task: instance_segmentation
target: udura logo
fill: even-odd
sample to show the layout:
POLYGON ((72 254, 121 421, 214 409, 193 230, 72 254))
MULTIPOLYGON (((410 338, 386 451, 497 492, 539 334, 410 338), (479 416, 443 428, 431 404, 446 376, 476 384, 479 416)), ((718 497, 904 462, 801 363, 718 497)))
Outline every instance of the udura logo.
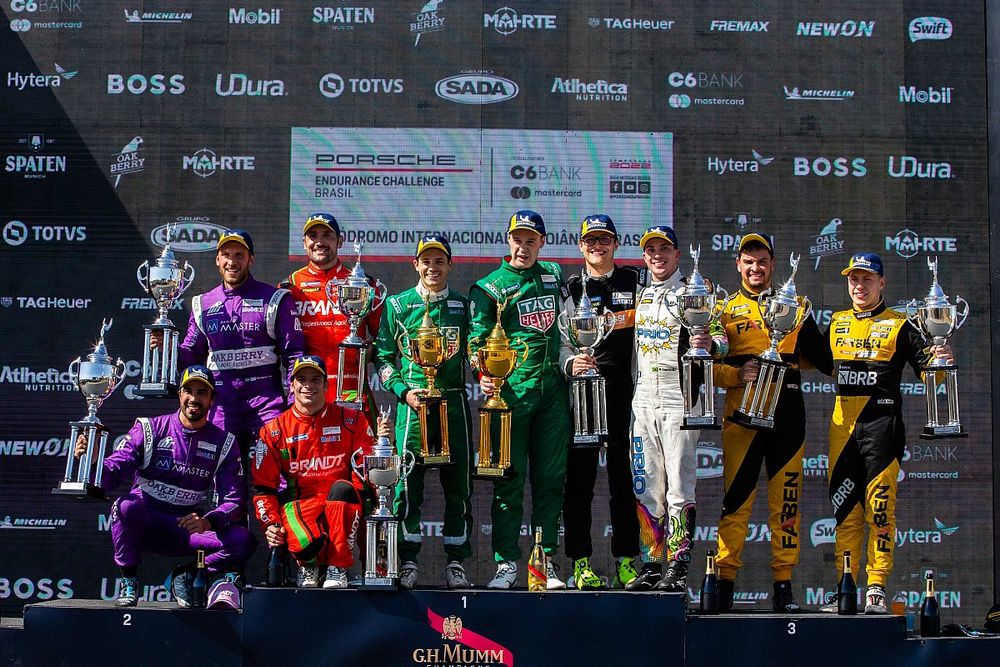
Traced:
POLYGON ((947 40, 952 36, 953 30, 952 22, 948 18, 926 16, 916 18, 911 21, 909 25, 908 32, 911 43, 922 40, 947 40))
POLYGON ((893 178, 940 179, 951 179, 956 177, 949 162, 925 162, 913 156, 903 155, 898 158, 890 155, 888 159, 887 168, 889 176, 893 178))
POLYGON ((436 94, 443 99, 463 104, 478 105, 497 103, 512 99, 518 95, 519 87, 514 81, 494 75, 490 72, 468 72, 438 81, 435 87, 436 94))
POLYGON ((227 78, 224 74, 218 73, 216 81, 216 95, 221 96, 244 96, 275 97, 287 95, 284 82, 280 80, 253 80, 245 73, 230 73, 227 78))

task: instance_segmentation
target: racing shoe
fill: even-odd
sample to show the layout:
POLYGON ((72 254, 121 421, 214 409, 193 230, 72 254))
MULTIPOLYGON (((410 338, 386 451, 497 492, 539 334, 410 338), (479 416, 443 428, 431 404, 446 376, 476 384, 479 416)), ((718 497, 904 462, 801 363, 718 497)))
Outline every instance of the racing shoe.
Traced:
POLYGON ((574 560, 574 571, 572 579, 574 586, 579 590, 597 590, 605 588, 604 583, 592 568, 589 557, 574 560))
POLYGON ((512 588, 517 580, 518 569, 516 561, 500 561, 497 565, 497 570, 495 575, 491 581, 486 585, 488 589, 502 590, 512 588))
POLYGON ((297 584, 299 588, 315 588, 319 587, 320 570, 319 566, 301 566, 298 573, 297 584))
POLYGON ((548 590, 564 590, 567 588, 566 583, 559 578, 558 572, 559 566, 550 558, 546 558, 547 562, 546 573, 547 577, 546 588, 548 590))
POLYGON ((194 576, 191 572, 182 572, 173 576, 171 586, 171 592, 179 606, 183 608, 187 608, 191 606, 191 602, 194 576))
POLYGON ((347 578, 347 569, 340 567, 331 565, 326 568, 325 577, 322 587, 324 589, 332 589, 347 588, 348 583, 347 578))
POLYGON ((688 571, 688 563, 676 561, 671 561, 667 566, 666 571, 661 579, 654 587, 658 590, 665 590, 671 592, 687 592, 686 578, 688 571))
POLYGON ((837 614, 839 611, 839 594, 835 591, 828 595, 826 603, 819 607, 819 612, 824 613, 837 614))
POLYGON ((138 581, 137 577, 121 577, 119 580, 120 583, 119 594, 115 602, 116 607, 137 606, 137 593, 138 581))
POLYGON ((801 609, 798 603, 795 601, 791 586, 790 579, 783 581, 775 581, 773 587, 773 610, 779 613, 798 613, 801 609))
POLYGON ((662 575, 662 569, 660 563, 644 563, 640 571, 635 578, 625 585, 625 590, 635 592, 649 591, 653 589, 660 580, 662 575))
POLYGON ((879 585, 870 585, 867 590, 866 597, 866 604, 864 612, 867 615, 884 615, 888 613, 886 602, 884 587, 879 585))
POLYGON ((625 557, 616 561, 616 580, 619 587, 625 588, 629 582, 636 578, 638 574, 635 565, 636 558, 632 557, 625 557))
POLYGON ((400 586, 405 589, 410 590, 416 586, 418 578, 418 566, 416 562, 412 561, 407 561, 402 564, 399 573, 400 586))
POLYGON ((240 591, 241 591, 245 588, 243 575, 237 572, 231 571, 224 574, 223 579, 227 582, 233 585, 240 591))
POLYGON ((735 585, 735 580, 720 578, 718 579, 719 595, 719 608, 721 612, 732 610, 733 605, 735 585))
POLYGON ((447 563, 445 570, 447 588, 452 590, 459 589, 467 589, 472 587, 466 576, 463 564, 457 561, 452 561, 447 563))

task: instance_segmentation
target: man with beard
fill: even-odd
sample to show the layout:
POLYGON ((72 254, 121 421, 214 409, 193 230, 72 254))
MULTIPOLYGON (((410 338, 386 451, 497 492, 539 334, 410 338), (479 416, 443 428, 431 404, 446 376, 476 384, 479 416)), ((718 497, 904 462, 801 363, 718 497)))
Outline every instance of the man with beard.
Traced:
MULTIPOLYGON (((238 523, 246 509, 246 486, 234 436, 208 421, 208 412, 214 397, 214 379, 210 370, 202 366, 191 366, 181 377, 178 412, 150 418, 138 418, 120 446, 104 460, 101 489, 112 490, 125 480, 132 483, 131 489, 112 504, 111 531, 115 562, 122 570, 116 606, 135 606, 138 598, 138 570, 144 551, 174 556, 193 556, 198 549, 206 551, 205 565, 209 573, 223 573, 231 583, 238 584, 243 566, 253 552, 256 543, 249 531, 238 523), (214 488, 220 502, 215 509, 204 510, 214 488)), ((195 565, 193 561, 174 572, 172 591, 180 607, 189 606, 195 565)), ((73 453, 78 459, 86 452, 86 438, 80 434, 73 453)))

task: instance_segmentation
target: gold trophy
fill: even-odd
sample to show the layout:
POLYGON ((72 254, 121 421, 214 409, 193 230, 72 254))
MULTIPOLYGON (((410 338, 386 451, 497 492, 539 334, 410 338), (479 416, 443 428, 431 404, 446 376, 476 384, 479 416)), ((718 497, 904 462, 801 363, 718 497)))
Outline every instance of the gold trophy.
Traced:
POLYGON ((422 370, 427 380, 427 392, 419 396, 418 414, 420 433, 420 454, 416 462, 426 466, 439 466, 451 464, 448 430, 447 402, 443 393, 434 385, 438 368, 459 351, 458 337, 451 341, 431 319, 429 295, 424 297, 425 311, 423 319, 415 335, 411 336, 402 329, 396 340, 401 355, 422 370), (429 418, 437 416, 437 425, 429 418))
POLYGON ((478 338, 471 339, 468 344, 469 359, 473 368, 492 380, 494 387, 492 394, 480 408, 480 429, 478 459, 474 476, 485 479, 494 479, 507 476, 510 465, 511 409, 501 396, 501 389, 506 379, 526 361, 529 351, 527 343, 523 341, 512 341, 521 345, 520 360, 518 350, 514 349, 501 324, 501 316, 504 306, 498 301, 496 323, 482 348, 475 350, 475 343, 479 342, 478 338), (493 463, 492 421, 495 414, 500 419, 498 451, 498 461, 493 463))

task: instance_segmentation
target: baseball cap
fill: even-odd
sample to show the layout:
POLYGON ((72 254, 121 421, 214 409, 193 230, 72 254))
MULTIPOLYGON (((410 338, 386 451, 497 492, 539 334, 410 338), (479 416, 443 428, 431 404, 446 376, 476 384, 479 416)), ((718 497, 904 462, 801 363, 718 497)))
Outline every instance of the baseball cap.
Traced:
POLYGON ((341 234, 341 230, 339 224, 333 215, 326 213, 314 213, 309 216, 304 225, 303 234, 305 234, 311 229, 317 226, 324 226, 339 235, 341 234))
POLYGON ((414 256, 418 257, 424 252, 431 249, 438 249, 444 252, 450 261, 452 254, 450 244, 444 236, 437 234, 429 234, 419 241, 414 256))
POLYGON ((305 368, 313 368, 319 371, 325 377, 327 374, 324 361, 320 357, 313 355, 303 355, 295 360, 292 369, 291 376, 293 377, 301 370, 305 368))
POLYGON ((215 388, 214 383, 214 377, 211 371, 206 367, 202 365, 192 365, 185 370, 181 378, 180 386, 183 386, 192 381, 204 383, 207 386, 214 392, 215 388))
POLYGON ((533 231, 541 236, 545 236, 545 224, 540 214, 531 210, 522 210, 513 214, 510 219, 507 233, 520 229, 525 229, 533 231))
POLYGON ((770 254, 774 255, 774 247, 773 238, 771 235, 760 233, 750 233, 742 236, 737 253, 738 254, 743 251, 743 248, 748 244, 752 242, 763 244, 770 254))
POLYGON ((646 230, 640 240, 640 248, 644 248, 649 241, 655 239, 660 239, 668 241, 677 249, 679 244, 675 231, 671 227, 664 225, 653 225, 646 230))
POLYGON ((219 238, 217 245, 217 249, 221 248, 225 243, 232 242, 236 242, 246 247, 251 254, 255 253, 252 238, 248 231, 240 229, 231 229, 224 232, 219 238))
POLYGON ((581 238, 592 233, 603 233, 612 235, 615 239, 619 238, 614 221, 608 216, 604 214, 589 215, 584 219, 581 225, 581 238))
POLYGON ((852 270, 861 270, 877 274, 879 276, 884 276, 884 269, 882 259, 878 254, 871 252, 866 252, 862 253, 857 253, 851 257, 850 261, 847 267, 841 271, 841 275, 846 276, 850 274, 852 270))
POLYGON ((207 598, 207 608, 212 609, 230 609, 239 610, 241 607, 241 598, 239 590, 234 584, 225 579, 219 579, 210 589, 207 598))
POLYGON ((1000 603, 994 605, 987 614, 984 626, 989 632, 1000 632, 1000 603))

